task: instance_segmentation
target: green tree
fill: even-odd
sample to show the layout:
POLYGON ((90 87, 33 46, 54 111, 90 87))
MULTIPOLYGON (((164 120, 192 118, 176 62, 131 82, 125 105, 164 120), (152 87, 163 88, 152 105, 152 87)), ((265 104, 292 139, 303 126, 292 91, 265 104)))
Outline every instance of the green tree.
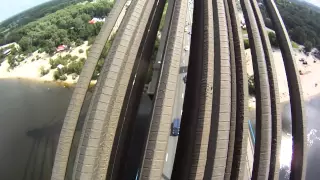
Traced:
POLYGON ((277 35, 273 32, 268 32, 269 39, 272 46, 277 47, 279 46, 276 36, 277 35))
MULTIPOLYGON (((40 49, 52 54, 54 52, 53 47, 63 44, 70 46, 74 41, 76 45, 80 45, 91 37, 95 37, 99 32, 103 23, 99 22, 95 24, 89 24, 88 21, 93 17, 103 17, 109 13, 113 5, 113 2, 105 1, 99 1, 95 3, 77 4, 69 6, 63 6, 61 10, 57 11, 53 11, 40 19, 34 19, 33 21, 16 28, 12 28, 6 36, 0 36, 0 44, 4 44, 12 42, 17 42, 21 47, 22 53, 29 53, 34 51, 40 49), (47 41, 53 42, 53 44, 45 42, 47 41)), ((19 23, 24 20, 19 19, 19 23)), ((79 2, 83 0, 75 0, 79 2)), ((67 3, 68 5, 73 3, 67 3)))
POLYGON ((312 44, 310 41, 306 41, 304 44, 304 49, 306 52, 310 52, 312 48, 313 45, 312 44))
POLYGON ((42 76, 44 76, 49 73, 50 70, 49 69, 45 69, 42 65, 39 70, 40 70, 41 77, 42 76))
POLYGON ((10 50, 11 48, 11 52, 9 52, 13 55, 16 55, 20 52, 19 51, 14 45, 11 45, 10 50))
POLYGON ((250 48, 250 44, 248 39, 244 39, 244 45, 245 49, 249 49, 250 48))
POLYGON ((27 51, 30 50, 30 49, 32 45, 32 39, 29 37, 22 37, 20 41, 19 40, 19 44, 21 48, 23 51, 27 51))
POLYGON ((248 76, 248 84, 249 94, 253 96, 255 96, 255 89, 254 76, 252 75, 250 76, 248 76))
POLYGON ((7 60, 8 60, 8 64, 9 64, 11 68, 13 68, 17 65, 16 64, 14 57, 12 55, 8 55, 7 60))
POLYGON ((49 40, 45 40, 44 43, 45 44, 43 49, 45 52, 49 54, 53 54, 55 51, 55 47, 56 49, 55 44, 53 41, 49 40))

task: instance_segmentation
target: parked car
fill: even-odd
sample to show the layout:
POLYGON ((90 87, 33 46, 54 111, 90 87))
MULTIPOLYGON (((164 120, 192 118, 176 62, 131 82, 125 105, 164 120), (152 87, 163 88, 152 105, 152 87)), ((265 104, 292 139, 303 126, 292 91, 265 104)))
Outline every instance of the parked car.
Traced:
POLYGON ((173 136, 179 136, 180 128, 180 119, 176 118, 172 123, 171 134, 173 136))

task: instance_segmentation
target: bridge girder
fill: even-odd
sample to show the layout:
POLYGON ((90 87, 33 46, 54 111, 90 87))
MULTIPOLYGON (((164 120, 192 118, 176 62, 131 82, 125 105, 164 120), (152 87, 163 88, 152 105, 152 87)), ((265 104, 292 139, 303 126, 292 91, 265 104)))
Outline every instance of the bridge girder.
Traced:
MULTIPOLYGON (((181 127, 172 174, 172 179, 244 179, 248 130, 248 90, 244 50, 235 2, 231 0, 204 0, 194 2, 193 26, 185 98, 181 122, 181 127)), ((131 98, 134 91, 140 97, 144 71, 139 68, 139 62, 151 55, 146 45, 153 45, 160 12, 164 1, 160 0, 137 0, 132 2, 119 29, 105 62, 91 101, 84 125, 73 170, 73 179, 124 179, 125 176, 118 175, 124 164, 126 151, 126 145, 132 132, 130 125, 134 120, 137 109, 133 105, 139 102, 139 98, 131 98)), ((240 0, 247 24, 255 75, 257 107, 256 112, 257 122, 256 139, 252 179, 278 179, 279 167, 279 148, 281 140, 281 128, 277 82, 271 48, 259 8, 254 0, 240 0)), ((168 33, 163 36, 160 44, 161 50, 158 54, 161 60, 158 83, 150 117, 151 121, 139 172, 140 179, 163 179, 163 172, 171 122, 174 117, 173 110, 180 62, 184 47, 183 42, 188 0, 173 0, 169 2, 168 10, 173 12, 167 15, 165 29, 168 33)), ((61 180, 65 178, 70 149, 75 129, 86 91, 99 56, 126 1, 120 0, 111 12, 93 46, 72 97, 62 129, 52 174, 52 180, 61 180)), ((305 153, 306 145, 305 120, 299 79, 293 57, 290 40, 273 0, 264 0, 274 26, 284 59, 291 99, 293 131, 293 155, 291 179, 305 179, 305 153)))

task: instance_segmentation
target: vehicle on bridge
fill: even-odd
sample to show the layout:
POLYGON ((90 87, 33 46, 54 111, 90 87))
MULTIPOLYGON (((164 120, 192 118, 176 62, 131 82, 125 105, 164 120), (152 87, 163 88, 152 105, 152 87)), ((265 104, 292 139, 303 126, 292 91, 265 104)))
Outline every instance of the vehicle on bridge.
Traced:
POLYGON ((180 120, 181 119, 178 118, 174 119, 174 120, 172 124, 171 135, 174 136, 179 136, 180 126, 180 120))
POLYGON ((184 83, 186 83, 187 79, 187 75, 186 74, 183 78, 184 83))

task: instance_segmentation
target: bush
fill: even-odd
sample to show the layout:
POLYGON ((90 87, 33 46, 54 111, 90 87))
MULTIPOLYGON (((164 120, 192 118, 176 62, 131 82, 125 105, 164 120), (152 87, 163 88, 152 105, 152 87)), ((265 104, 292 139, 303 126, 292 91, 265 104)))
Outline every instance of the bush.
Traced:
POLYGON ((56 49, 53 47, 44 47, 43 50, 45 52, 49 54, 49 55, 53 55, 56 49))
POLYGON ((54 72, 53 76, 54 80, 59 80, 61 75, 59 71, 58 70, 54 72))
POLYGON ((254 75, 252 75, 248 77, 248 84, 249 94, 251 95, 255 95, 255 86, 254 79, 254 75))
POLYGON ((304 44, 304 48, 305 52, 310 52, 312 48, 312 43, 310 41, 306 41, 304 44))
POLYGON ((90 55, 89 54, 89 52, 91 48, 90 46, 86 51, 86 56, 90 55))
POLYGON ((276 34, 273 32, 269 32, 268 35, 271 45, 275 47, 279 47, 278 40, 277 42, 276 34))
POLYGON ((81 54, 85 51, 81 50, 83 49, 79 49, 78 53, 79 52, 81 54))
POLYGON ((44 76, 48 74, 50 70, 49 69, 45 69, 42 65, 40 68, 40 72, 41 76, 44 76))
POLYGON ((94 43, 95 39, 95 37, 89 37, 88 40, 88 45, 92 45, 94 43))
POLYGON ((79 46, 83 44, 83 40, 79 39, 78 38, 75 42, 75 45, 78 46, 79 46))
POLYGON ((37 61, 38 60, 41 58, 38 54, 36 57, 37 61))
POLYGON ((86 59, 87 58, 82 58, 81 57, 80 62, 85 63, 86 59))
POLYGON ((64 75, 64 71, 62 70, 56 70, 53 75, 54 80, 59 80, 64 81, 68 78, 66 77, 68 76, 64 75))
POLYGON ((78 56, 72 56, 70 60, 72 61, 76 61, 78 58, 78 56))
POLYGON ((70 54, 66 54, 68 55, 64 56, 64 58, 69 59, 73 58, 72 57, 70 54))
POLYGON ((34 62, 36 60, 34 58, 30 61, 34 62))
POLYGON ((101 58, 98 60, 98 62, 93 75, 92 78, 92 80, 97 80, 97 79, 99 76, 101 72, 103 66, 104 60, 105 59, 101 58))
POLYGON ((74 80, 79 76, 77 74, 73 74, 72 77, 73 81, 74 80))
POLYGON ((14 58, 16 62, 22 62, 24 59, 25 58, 17 57, 15 58, 14 58))
POLYGON ((67 80, 67 76, 66 75, 62 75, 62 77, 61 75, 59 79, 62 81, 63 81, 67 80))
POLYGON ((8 63, 12 69, 13 68, 16 67, 16 63, 15 60, 12 55, 10 55, 6 58, 8 59, 8 63))
POLYGON ((12 45, 8 47, 11 48, 11 54, 14 56, 19 54, 20 52, 19 48, 18 50, 14 45, 12 45))
POLYGON ((70 63, 67 68, 66 73, 69 74, 76 73, 74 74, 80 75, 81 71, 83 67, 83 63, 80 61, 74 61, 70 63))
POLYGON ((44 52, 44 51, 41 47, 38 52, 39 54, 40 52, 40 54, 44 52))
POLYGON ((58 57, 55 59, 50 59, 49 62, 51 66, 51 70, 52 69, 58 68, 56 67, 60 64, 66 66, 68 64, 68 60, 64 57, 60 57, 62 56, 58 57))
POLYGON ((247 39, 244 40, 244 45, 245 49, 249 49, 250 47, 249 40, 247 39))
POLYGON ((291 41, 292 47, 296 49, 300 48, 299 47, 298 44, 293 41, 291 41))

